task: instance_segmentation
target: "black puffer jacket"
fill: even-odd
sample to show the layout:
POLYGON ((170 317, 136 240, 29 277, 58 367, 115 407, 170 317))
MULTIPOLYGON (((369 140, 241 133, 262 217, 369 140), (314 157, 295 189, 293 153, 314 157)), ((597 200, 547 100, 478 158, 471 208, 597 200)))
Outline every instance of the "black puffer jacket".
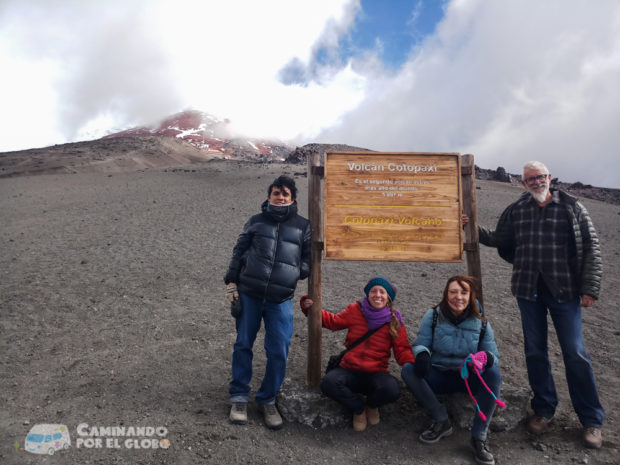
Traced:
POLYGON ((311 226, 308 220, 297 214, 297 206, 296 202, 289 206, 284 215, 271 212, 266 200, 261 207, 262 213, 252 216, 246 223, 233 250, 233 255, 224 279, 227 284, 231 282, 236 283, 239 291, 252 297, 278 303, 292 299, 298 280, 307 278, 310 271, 311 245, 311 226))
MULTIPOLYGON (((574 197, 560 190, 560 203, 565 206, 572 224, 573 238, 576 252, 577 266, 580 278, 580 294, 591 296, 598 300, 602 275, 602 261, 598 237, 586 208, 574 197)), ((514 230, 512 224, 511 213, 514 206, 529 199, 530 194, 525 192, 517 201, 507 207, 501 215, 499 219, 495 230, 479 227, 479 242, 485 245, 498 248, 499 255, 505 260, 512 264, 515 254, 515 245, 514 230)))

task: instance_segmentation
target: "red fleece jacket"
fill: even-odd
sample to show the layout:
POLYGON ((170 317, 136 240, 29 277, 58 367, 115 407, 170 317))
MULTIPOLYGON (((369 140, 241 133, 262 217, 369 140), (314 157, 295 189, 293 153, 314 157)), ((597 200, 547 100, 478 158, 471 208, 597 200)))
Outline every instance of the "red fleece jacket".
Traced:
MULTIPOLYGON (((397 363, 401 366, 408 362, 414 363, 415 359, 408 338, 405 326, 401 326, 396 339, 392 338, 389 332, 389 325, 386 324, 359 345, 345 354, 340 366, 346 369, 369 372, 388 372, 389 361, 392 349, 397 363)), ((366 319, 358 302, 352 302, 341 313, 334 314, 322 309, 322 326, 333 331, 348 329, 345 341, 345 346, 349 346, 366 333, 369 329, 366 319)))

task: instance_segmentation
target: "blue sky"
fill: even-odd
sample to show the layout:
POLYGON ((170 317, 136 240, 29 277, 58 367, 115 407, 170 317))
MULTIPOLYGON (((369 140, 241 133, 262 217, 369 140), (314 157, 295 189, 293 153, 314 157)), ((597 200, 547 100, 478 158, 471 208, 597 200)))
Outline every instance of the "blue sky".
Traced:
MULTIPOLYGON (((388 72, 396 72, 409 58, 413 50, 422 45, 426 37, 432 34, 443 16, 445 2, 440 0, 363 0, 356 2, 358 6, 348 31, 339 37, 336 44, 329 42, 317 44, 312 51, 311 62, 319 68, 337 62, 343 66, 357 57, 366 53, 374 53, 388 72)), ((316 77, 316 69, 298 57, 294 57, 279 73, 280 82, 289 85, 294 84, 306 86, 311 79, 316 77)))
POLYGON ((620 132, 616 129, 620 116, 620 3, 616 0, 499 0, 260 0, 109 0, 105 3, 68 0, 3 0, 0 4, 0 66, 4 83, 0 90, 0 152, 96 138, 114 131, 155 122, 182 109, 195 108, 232 121, 232 130, 248 136, 276 137, 297 145, 313 142, 341 143, 382 151, 473 153, 478 166, 519 173, 524 162, 540 158, 561 181, 618 187, 620 132))
POLYGON ((361 5, 361 11, 356 17, 355 22, 348 36, 342 39, 343 57, 347 59, 357 54, 360 50, 373 49, 377 43, 381 44, 382 51, 380 55, 381 59, 386 66, 393 70, 397 69, 405 63, 412 49, 423 42, 424 38, 433 33, 437 24, 443 17, 444 13, 443 6, 445 2, 438 0, 419 1, 415 0, 362 0, 361 5))

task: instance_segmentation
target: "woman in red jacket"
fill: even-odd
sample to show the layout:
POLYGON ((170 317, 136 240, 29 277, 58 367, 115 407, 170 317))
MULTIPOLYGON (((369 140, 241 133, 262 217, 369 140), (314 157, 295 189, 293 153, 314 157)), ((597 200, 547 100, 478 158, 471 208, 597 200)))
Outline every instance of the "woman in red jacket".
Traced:
MULTIPOLYGON (((396 294, 396 287, 384 277, 378 276, 371 279, 364 288, 366 296, 363 300, 351 303, 341 313, 334 314, 322 309, 322 326, 333 331, 348 329, 344 345, 349 347, 369 331, 376 330, 373 334, 345 354, 338 367, 329 371, 322 380, 321 387, 324 394, 340 403, 353 412, 353 428, 357 431, 363 431, 368 424, 375 425, 379 423, 379 407, 395 401, 399 397, 400 391, 396 378, 389 374, 388 367, 392 350, 399 365, 415 361, 400 313, 392 307, 396 294)), ((302 310, 306 315, 313 302, 308 296, 303 296, 300 303, 302 310)))

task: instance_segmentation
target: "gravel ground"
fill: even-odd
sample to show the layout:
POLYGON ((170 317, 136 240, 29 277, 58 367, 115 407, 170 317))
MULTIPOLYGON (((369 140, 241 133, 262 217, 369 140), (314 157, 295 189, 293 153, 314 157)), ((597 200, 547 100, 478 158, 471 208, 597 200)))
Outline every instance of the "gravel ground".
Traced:
MULTIPOLYGON (((278 432, 267 430, 252 403, 247 426, 229 425, 227 388, 235 329, 224 296, 223 276, 237 235, 248 217, 258 211, 269 183, 282 172, 297 176, 302 214, 307 203, 305 166, 214 161, 187 169, 157 169, 126 173, 51 174, 0 179, 0 297, 2 369, 0 380, 0 462, 10 464, 255 464, 324 463, 455 464, 474 463, 468 447, 468 431, 459 430, 436 446, 422 445, 415 439, 429 420, 407 391, 377 426, 356 434, 349 426, 318 429, 290 422, 278 432), (67 424, 73 447, 50 456, 39 456, 22 451, 29 428, 42 422, 67 424), (80 435, 101 427, 140 427, 158 428, 160 435, 129 437, 80 435)), ((522 425, 511 431, 490 434, 490 445, 498 464, 618 464, 620 442, 616 390, 620 380, 619 327, 615 311, 619 306, 620 207, 593 200, 584 200, 600 235, 605 267, 601 298, 593 309, 584 310, 584 331, 607 416, 602 450, 590 451, 580 446, 580 426, 568 400, 560 351, 554 335, 550 337, 550 351, 561 403, 550 433, 540 438, 530 436, 522 425)), ((397 303, 413 340, 422 314, 439 300, 447 276, 466 271, 466 264, 354 262, 325 261, 322 302, 334 313, 362 295, 362 286, 372 274, 388 275, 399 288, 397 303)), ((518 309, 509 289, 510 268, 492 249, 481 248, 486 311, 496 332, 505 386, 527 386, 518 309)), ((480 223, 493 226, 501 210, 520 194, 520 188, 503 183, 477 181, 478 210, 480 223)), ((305 381, 307 338, 306 319, 297 311, 287 378, 299 384, 305 381)), ((323 357, 340 350, 344 334, 324 332, 323 357)), ((265 367, 262 333, 256 343, 254 388, 265 367)), ((306 281, 299 284, 298 297, 307 291, 306 281)), ((391 371, 398 376, 399 367, 392 361, 391 371)))

